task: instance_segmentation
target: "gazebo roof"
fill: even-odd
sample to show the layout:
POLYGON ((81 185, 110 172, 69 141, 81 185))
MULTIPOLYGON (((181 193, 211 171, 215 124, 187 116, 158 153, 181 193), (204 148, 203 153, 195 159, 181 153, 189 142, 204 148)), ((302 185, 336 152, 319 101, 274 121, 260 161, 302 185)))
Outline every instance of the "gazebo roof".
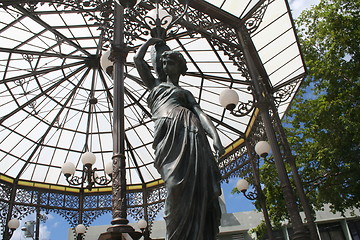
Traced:
MULTIPOLYGON (((68 160, 76 165, 76 175, 80 175, 83 169, 81 157, 84 152, 91 151, 98 157, 95 166, 102 176, 105 165, 112 157, 112 129, 113 81, 99 66, 99 58, 109 47, 112 34, 112 9, 115 2, 106 0, 90 1, 61 0, 35 1, 22 1, 1 0, 0 5, 0 111, 0 179, 10 182, 17 181, 39 187, 44 186, 71 190, 61 171, 61 166, 68 160)), ((305 70, 294 29, 288 3, 284 0, 214 0, 210 1, 192 0, 188 11, 178 23, 179 28, 167 38, 167 44, 173 49, 183 53, 188 63, 188 73, 181 78, 181 85, 193 93, 202 108, 212 119, 229 154, 231 149, 239 143, 249 129, 254 118, 254 110, 242 117, 235 117, 221 107, 218 100, 221 91, 230 87, 238 91, 241 101, 246 103, 253 99, 249 89, 250 79, 242 51, 246 47, 241 45, 238 34, 242 26, 246 26, 261 63, 258 67, 276 101, 280 117, 284 114, 305 74, 305 70)), ((132 61, 136 49, 149 37, 142 28, 138 13, 143 14, 155 6, 150 0, 144 0, 134 9, 125 13, 125 26, 126 40, 131 48, 125 68, 125 111, 127 183, 134 186, 159 183, 160 176, 153 165, 153 124, 146 101, 148 93, 142 84, 132 61)), ((179 16, 184 7, 179 1, 165 0, 161 4, 171 15, 179 16)))

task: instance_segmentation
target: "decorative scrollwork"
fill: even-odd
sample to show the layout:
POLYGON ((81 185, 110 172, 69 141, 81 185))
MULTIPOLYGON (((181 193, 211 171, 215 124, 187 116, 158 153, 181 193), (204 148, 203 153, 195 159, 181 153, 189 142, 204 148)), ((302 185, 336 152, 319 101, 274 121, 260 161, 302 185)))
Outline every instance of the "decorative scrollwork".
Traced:
POLYGON ((128 192, 127 195, 128 206, 142 206, 143 204, 143 193, 141 192, 128 192))
POLYGON ((249 86, 247 90, 251 92, 252 100, 248 100, 248 102, 242 102, 240 101, 237 106, 237 109, 235 109, 235 108, 231 110, 231 114, 237 117, 247 116, 255 107, 255 95, 252 87, 249 86))
POLYGON ((247 154, 246 153, 246 148, 245 144, 242 144, 233 150, 225 157, 222 160, 219 164, 220 172, 222 176, 222 181, 226 181, 227 182, 229 178, 236 177, 240 176, 248 165, 249 159, 247 154))
POLYGON ((79 224, 79 212, 74 210, 62 209, 48 209, 48 212, 52 212, 58 214, 64 218, 70 225, 72 227, 74 227, 79 224))
POLYGON ((12 218, 16 218, 19 219, 19 220, 32 213, 35 212, 36 208, 33 206, 18 205, 14 205, 12 212, 12 218))
POLYGON ((22 55, 24 59, 25 60, 30 63, 34 60, 34 56, 30 54, 22 54, 22 55))
POLYGON ((249 33, 251 33, 255 32, 258 28, 265 14, 267 8, 271 1, 270 0, 266 0, 252 15, 252 16, 245 21, 245 26, 249 33))
POLYGON ((65 195, 65 200, 64 205, 66 208, 70 208, 77 209, 80 207, 79 198, 79 196, 73 195, 65 195))
POLYGON ((224 43, 226 42, 221 41, 217 38, 211 38, 210 40, 214 46, 217 46, 220 51, 223 51, 225 55, 229 58, 242 74, 242 78, 243 77, 248 81, 250 86, 251 77, 248 70, 243 52, 238 47, 231 45, 224 43))
POLYGON ((15 197, 15 201, 18 202, 22 203, 29 204, 37 202, 38 193, 35 191, 28 191, 24 189, 17 189, 16 195, 15 197))
POLYGON ((107 208, 111 207, 111 205, 112 195, 110 194, 106 194, 108 195, 99 195, 98 198, 98 207, 100 208, 104 208, 108 207, 107 208))
POLYGON ((274 92, 273 91, 273 96, 275 104, 277 107, 280 106, 281 103, 285 102, 291 97, 294 92, 294 90, 297 86, 301 79, 297 79, 297 80, 292 82, 289 84, 287 84, 281 88, 274 92))
POLYGON ((64 194, 56 193, 50 193, 49 196, 48 205, 51 206, 56 206, 63 205, 64 199, 65 198, 64 194))
POLYGON ((243 195, 248 199, 251 200, 255 200, 259 197, 258 196, 256 189, 255 188, 253 192, 245 191, 243 191, 243 195))
POLYGON ((108 185, 111 181, 112 180, 110 177, 110 179, 105 176, 97 176, 94 178, 94 182, 100 185, 108 185))
POLYGON ((18 79, 14 81, 15 85, 19 86, 23 86, 25 82, 25 79, 18 79))
MULTIPOLYGON (((89 225, 100 216, 101 216, 106 213, 110 213, 112 211, 110 210, 93 210, 91 211, 84 211, 82 214, 82 224, 86 225, 87 226, 89 225)), ((80 223, 79 221, 78 223, 80 223)))
POLYGON ((144 208, 142 207, 134 207, 132 208, 128 208, 127 211, 128 215, 130 215, 135 221, 139 221, 140 219, 144 219, 144 208))
POLYGON ((11 192, 11 187, 3 183, 0 183, 0 199, 4 200, 5 201, 9 201, 11 192))
POLYGON ((165 202, 160 202, 155 204, 149 205, 148 210, 148 216, 149 222, 153 222, 160 211, 164 208, 165 204, 165 202))
POLYGON ((66 178, 67 182, 71 184, 72 185, 76 186, 80 185, 85 182, 85 180, 83 176, 80 177, 75 175, 72 175, 70 178, 70 176, 66 178))

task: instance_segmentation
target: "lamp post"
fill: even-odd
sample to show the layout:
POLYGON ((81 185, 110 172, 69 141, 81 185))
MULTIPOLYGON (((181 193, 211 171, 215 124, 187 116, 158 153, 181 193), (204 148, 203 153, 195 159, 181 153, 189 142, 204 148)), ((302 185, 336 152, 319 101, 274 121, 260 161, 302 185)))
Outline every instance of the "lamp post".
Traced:
POLYGON ((126 236, 129 236, 133 239, 139 239, 143 235, 139 232, 137 232, 128 224, 127 215, 126 182, 126 173, 125 169, 126 165, 125 158, 125 144, 124 107, 124 66, 128 52, 128 48, 124 41, 124 8, 128 7, 129 8, 133 7, 139 2, 135 0, 117 0, 115 5, 114 14, 114 40, 113 38, 111 53, 109 58, 113 61, 113 67, 112 76, 114 83, 113 97, 114 101, 113 108, 113 162, 112 166, 113 170, 112 193, 112 226, 108 227, 107 232, 101 234, 98 239, 101 240, 109 240, 122 239, 126 236))
MULTIPOLYGON (((127 215, 126 185, 125 158, 125 146, 124 141, 125 137, 124 120, 124 66, 128 52, 127 44, 124 41, 124 8, 132 8, 141 1, 137 0, 116 0, 114 12, 114 37, 111 50, 109 56, 101 60, 102 68, 114 79, 113 110, 113 174, 112 197, 112 209, 113 215, 112 226, 107 229, 107 232, 100 235, 99 240, 121 239, 125 235, 129 235, 133 239, 139 239, 142 234, 134 231, 132 227, 128 225, 127 215)), ((156 8, 145 16, 137 16, 142 19, 145 27, 150 31, 151 36, 165 39, 167 32, 182 15, 176 20, 172 22, 172 17, 164 10, 160 8, 159 0, 154 0, 156 8)), ((162 51, 167 49, 165 44, 162 44, 162 51)), ((187 1, 185 1, 186 5, 184 15, 188 6, 187 1)))
POLYGON ((107 185, 111 182, 112 178, 112 163, 108 162, 105 167, 105 173, 110 177, 109 179, 105 176, 101 176, 99 177, 96 173, 97 169, 92 167, 96 161, 96 157, 93 153, 89 152, 85 152, 82 156, 81 160, 84 166, 84 170, 81 177, 74 175, 76 169, 74 164, 70 162, 65 162, 62 167, 62 172, 65 176, 67 181, 70 185, 81 185, 86 182, 87 182, 86 188, 91 191, 95 184, 102 185, 107 185))
MULTIPOLYGON (((310 235, 311 239, 315 240, 319 239, 316 226, 314 220, 309 204, 302 186, 302 183, 300 177, 298 173, 297 168, 289 147, 287 143, 285 147, 289 149, 285 149, 287 156, 291 158, 287 160, 290 166, 294 176, 294 181, 298 194, 299 194, 299 198, 303 206, 304 211, 307 221, 308 226, 310 231, 310 235)), ((270 163, 275 163, 273 162, 268 160, 267 157, 270 151, 270 146, 268 142, 264 141, 260 141, 255 145, 255 149, 256 153, 266 161, 270 163)))
POLYGON ((255 190, 252 192, 248 192, 249 183, 244 179, 239 179, 235 187, 239 190, 238 191, 242 192, 245 197, 250 200, 258 200, 262 209, 263 215, 264 215, 264 219, 266 226, 267 233, 270 240, 274 240, 275 239, 273 234, 272 227, 268 212, 266 205, 265 198, 262 191, 260 187, 255 184, 255 190))

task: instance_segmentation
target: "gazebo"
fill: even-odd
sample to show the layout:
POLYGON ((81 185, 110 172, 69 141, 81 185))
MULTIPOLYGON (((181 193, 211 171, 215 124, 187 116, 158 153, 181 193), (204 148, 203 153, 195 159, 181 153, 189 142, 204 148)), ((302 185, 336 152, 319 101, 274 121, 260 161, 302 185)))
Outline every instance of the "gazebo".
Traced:
MULTIPOLYGON (((113 160, 114 107, 119 102, 114 96, 115 82, 111 73, 101 67, 101 57, 113 47, 113 40, 116 33, 114 22, 117 8, 126 1, 98 0, 94 1, 80 0, 0 0, 0 7, 0 159, 0 203, 1 225, 4 239, 8 239, 8 222, 15 218, 20 219, 34 212, 54 212, 64 217, 72 228, 81 223, 88 227, 99 215, 111 213, 113 195, 107 164, 113 160), (72 163, 75 169, 67 178, 62 172, 64 163, 72 163), (88 153, 97 160, 90 166, 82 164, 84 153, 88 153), (95 174, 83 181, 91 169, 95 174)), ((153 135, 153 124, 146 100, 148 92, 140 80, 133 62, 133 57, 137 49, 150 35, 150 29, 144 16, 153 9, 163 8, 174 22, 165 35, 166 43, 174 50, 181 51, 186 58, 189 70, 179 84, 192 92, 200 105, 213 121, 226 148, 226 153, 218 159, 223 181, 236 177, 253 176, 258 157, 255 153, 254 146, 260 140, 271 140, 267 129, 273 130, 280 158, 284 161, 289 155, 280 120, 286 111, 306 73, 294 27, 289 6, 287 0, 143 0, 132 6, 122 9, 122 39, 126 45, 128 54, 123 64, 123 113, 120 120, 124 125, 123 133, 125 164, 127 214, 136 220, 144 219, 151 224, 163 206, 166 193, 163 182, 153 165, 154 155, 152 147, 153 135), (219 94, 228 89, 235 90, 239 96, 237 104, 230 112, 219 103, 219 94), (265 120, 262 111, 270 118, 265 120)))

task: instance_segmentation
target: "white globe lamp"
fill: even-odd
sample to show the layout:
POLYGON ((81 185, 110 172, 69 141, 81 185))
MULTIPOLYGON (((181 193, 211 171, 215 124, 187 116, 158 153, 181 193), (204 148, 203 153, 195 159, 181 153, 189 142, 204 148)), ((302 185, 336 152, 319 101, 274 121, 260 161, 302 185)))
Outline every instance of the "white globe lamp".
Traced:
POLYGON ((228 110, 232 111, 235 108, 239 101, 239 97, 236 91, 232 89, 228 89, 224 90, 220 93, 219 98, 220 105, 228 110))
POLYGON ((20 225, 20 221, 18 219, 14 218, 15 219, 11 219, 8 223, 8 225, 9 229, 13 230, 17 229, 20 225))
POLYGON ((82 163, 86 166, 90 166, 88 165, 92 166, 96 161, 96 157, 93 153, 89 152, 86 152, 82 155, 81 159, 82 163))
POLYGON ((114 64, 109 58, 111 51, 112 50, 107 50, 101 55, 100 59, 100 63, 101 67, 108 75, 112 76, 113 68, 113 64, 114 64))
POLYGON ((105 168, 105 173, 108 175, 112 175, 113 171, 113 165, 112 161, 110 161, 106 163, 105 168))
POLYGON ((140 230, 141 229, 145 229, 147 226, 147 221, 143 219, 142 219, 140 220, 139 220, 137 224, 140 230))
POLYGON ((78 234, 84 234, 86 231, 86 227, 82 224, 80 224, 75 227, 75 232, 78 234))
POLYGON ((242 192, 246 192, 249 186, 249 184, 245 179, 242 179, 238 180, 238 181, 236 185, 237 190, 238 188, 238 191, 242 192))
POLYGON ((260 156, 265 158, 269 153, 271 148, 268 142, 266 141, 259 141, 255 146, 255 152, 260 156))
POLYGON ((70 162, 65 162, 62 166, 61 170, 64 175, 68 177, 74 174, 76 169, 74 164, 70 162))

